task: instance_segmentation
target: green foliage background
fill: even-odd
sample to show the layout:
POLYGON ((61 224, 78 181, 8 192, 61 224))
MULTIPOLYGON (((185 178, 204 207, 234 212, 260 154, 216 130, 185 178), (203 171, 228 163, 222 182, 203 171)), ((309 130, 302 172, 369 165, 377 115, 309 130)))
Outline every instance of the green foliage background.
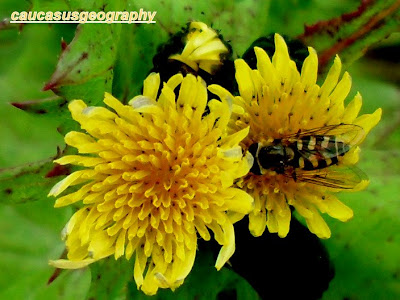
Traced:
MULTIPOLYGON (((0 19, 8 18, 13 11, 31 10, 98 10, 106 4, 106 10, 137 10, 142 7, 147 10, 157 10, 156 24, 116 24, 112 25, 84 24, 75 37, 76 26, 69 24, 45 25, 30 24, 21 27, 0 22, 0 168, 8 168, 55 157, 57 146, 63 148, 63 139, 56 129, 64 132, 73 126, 64 106, 57 106, 65 99, 81 98, 93 104, 101 104, 103 91, 109 91, 122 100, 128 100, 140 91, 142 81, 151 67, 151 60, 159 44, 166 41, 169 33, 175 32, 191 20, 201 20, 220 30, 226 40, 231 40, 235 56, 240 56, 252 41, 261 35, 277 32, 294 37, 303 33, 303 25, 333 18, 357 8, 360 2, 354 0, 338 1, 312 0, 262 1, 241 0, 231 1, 198 1, 195 5, 188 1, 155 1, 41 0, 23 1, 3 0, 0 4, 0 19), (50 98, 48 101, 30 106, 33 113, 44 107, 49 113, 41 114, 23 112, 8 103, 50 98), (62 56, 60 45, 61 37, 70 45, 70 51, 62 56), (41 91, 48 82, 57 84, 57 96, 51 91, 41 91), (87 49, 91 49, 89 59, 82 63, 76 63, 79 57, 87 49)), ((400 35, 396 33, 384 41, 371 47, 375 50, 353 63, 345 65, 354 80, 350 98, 359 90, 364 97, 362 113, 371 113, 378 107, 383 107, 383 118, 363 146, 360 167, 370 176, 371 184, 367 190, 353 194, 343 194, 339 197, 353 209, 356 217, 346 224, 326 218, 332 230, 332 238, 324 242, 336 268, 336 275, 322 299, 394 299, 400 297, 400 177, 400 101, 399 97, 400 65, 398 52, 384 52, 379 49, 400 49, 400 35)), ((46 264, 48 260, 59 257, 64 249, 59 233, 73 212, 70 208, 53 209, 53 200, 45 196, 53 183, 40 184, 40 179, 48 170, 45 162, 39 173, 28 177, 17 177, 11 181, 6 178, 24 171, 27 175, 36 165, 0 172, 0 202, 5 203, 0 205, 0 299, 84 299, 88 297, 99 299, 122 299, 127 295, 145 299, 132 284, 124 287, 124 280, 129 279, 132 273, 131 263, 106 261, 89 270, 65 271, 50 286, 46 283, 54 270, 46 264), (116 283, 112 277, 118 269, 120 275, 116 283), (97 283, 90 288, 91 277, 97 283), (96 274, 108 274, 104 279, 96 274)), ((191 299, 204 293, 199 299, 214 299, 220 290, 235 287, 239 299, 253 299, 257 295, 245 281, 228 269, 224 269, 219 273, 213 270, 211 257, 199 255, 194 270, 183 286, 174 294, 163 290, 158 299, 172 298, 191 299)), ((380 27, 340 56, 349 63, 362 54, 367 46, 399 29, 399 15, 398 10, 380 27)), ((353 23, 342 27, 333 37, 322 35, 310 39, 310 44, 319 50, 360 25, 353 23)), ((373 14, 396 1, 376 1, 372 9, 373 14)))

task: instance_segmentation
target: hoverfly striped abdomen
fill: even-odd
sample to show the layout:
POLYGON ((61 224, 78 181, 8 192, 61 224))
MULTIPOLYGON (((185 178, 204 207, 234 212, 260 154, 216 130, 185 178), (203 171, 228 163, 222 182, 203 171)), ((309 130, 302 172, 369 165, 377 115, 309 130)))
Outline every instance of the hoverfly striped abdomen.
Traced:
POLYGON ((305 136, 295 142, 295 146, 291 147, 295 152, 295 158, 291 164, 294 168, 298 168, 306 170, 312 170, 325 168, 338 163, 338 157, 344 155, 350 150, 350 146, 335 136, 305 136))

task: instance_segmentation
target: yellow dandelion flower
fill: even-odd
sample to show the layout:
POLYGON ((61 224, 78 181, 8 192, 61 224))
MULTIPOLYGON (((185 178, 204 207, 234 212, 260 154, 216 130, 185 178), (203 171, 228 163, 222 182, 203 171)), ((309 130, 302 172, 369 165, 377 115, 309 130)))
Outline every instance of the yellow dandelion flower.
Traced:
MULTIPOLYGON (((197 235, 209 241, 211 229, 216 240, 222 247, 215 265, 219 270, 233 253, 235 248, 233 221, 252 210, 253 199, 241 189, 232 187, 234 180, 246 174, 253 163, 251 155, 243 156, 239 142, 248 134, 248 127, 232 135, 225 135, 231 112, 232 99, 211 100, 208 104, 211 112, 203 117, 207 103, 207 88, 202 78, 189 75, 184 78, 179 74, 172 77, 163 87, 160 95, 157 99, 160 82, 160 75, 152 73, 145 81, 143 95, 133 98, 128 105, 124 105, 108 93, 103 100, 113 111, 103 107, 87 107, 83 101, 75 100, 68 105, 73 117, 85 132, 69 132, 65 138, 67 144, 78 149, 79 155, 68 155, 54 161, 60 165, 71 164, 85 167, 68 176, 53 187, 49 195, 58 196, 70 186, 81 186, 56 200, 55 208, 82 201, 84 206, 73 215, 63 231, 68 252, 67 260, 50 261, 51 265, 61 268, 80 268, 111 255, 117 259, 124 255, 128 259, 135 255, 134 276, 137 286, 147 294, 155 294, 158 288, 175 288, 181 285, 193 266, 197 244, 197 235), (176 100, 174 90, 179 86, 179 95, 176 100)), ((224 90, 220 86, 213 86, 213 92, 223 95, 224 90)))
POLYGON ((300 73, 295 63, 289 56, 287 45, 282 37, 276 33, 275 38, 275 52, 271 60, 265 51, 259 47, 254 48, 257 59, 257 70, 252 70, 242 58, 235 61, 236 77, 241 97, 235 97, 234 110, 229 126, 233 133, 250 125, 250 133, 242 142, 243 147, 255 156, 255 163, 248 175, 238 180, 237 184, 255 198, 255 208, 249 215, 249 228, 253 235, 260 236, 266 228, 284 238, 288 234, 291 217, 291 205, 305 219, 310 230, 320 238, 330 238, 331 232, 319 212, 325 213, 341 221, 346 221, 353 217, 353 211, 337 199, 333 193, 343 190, 359 190, 365 187, 368 182, 359 170, 351 166, 358 162, 359 145, 371 129, 380 121, 381 109, 376 110, 373 114, 358 116, 362 103, 361 95, 357 94, 347 107, 343 103, 351 88, 351 78, 346 71, 340 81, 341 61, 337 56, 324 82, 320 87, 317 83, 318 56, 313 48, 308 48, 310 54, 305 60, 300 73))
POLYGON ((229 54, 229 50, 219 37, 216 31, 209 27, 205 23, 199 22, 191 22, 188 29, 188 33, 185 38, 185 46, 181 54, 172 55, 168 58, 180 61, 184 63, 197 72, 200 68, 210 74, 213 74, 223 64, 221 60, 222 56, 229 54))

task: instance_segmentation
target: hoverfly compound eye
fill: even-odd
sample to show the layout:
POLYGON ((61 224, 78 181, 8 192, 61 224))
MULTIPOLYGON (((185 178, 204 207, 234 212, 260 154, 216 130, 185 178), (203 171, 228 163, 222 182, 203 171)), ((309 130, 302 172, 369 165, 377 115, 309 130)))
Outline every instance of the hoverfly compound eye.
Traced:
POLYGON ((254 156, 252 157, 257 157, 258 147, 259 144, 257 143, 255 143, 251 145, 250 146, 248 149, 248 151, 254 156))

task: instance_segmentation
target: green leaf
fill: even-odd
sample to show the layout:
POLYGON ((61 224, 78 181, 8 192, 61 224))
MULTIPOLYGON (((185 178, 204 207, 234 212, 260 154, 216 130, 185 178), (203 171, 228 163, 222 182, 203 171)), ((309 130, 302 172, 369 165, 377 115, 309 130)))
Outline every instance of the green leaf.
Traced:
POLYGON ((120 6, 120 0, 114 1, 110 1, 110 2, 102 0, 30 0, 32 3, 32 11, 77 11, 81 12, 82 11, 100 11, 118 10, 120 6))
POLYGON ((302 33, 304 29, 304 24, 312 24, 319 21, 336 17, 344 13, 355 9, 360 1, 349 0, 341 1, 339 6, 336 1, 316 0, 287 0, 285 1, 270 1, 270 8, 268 12, 264 17, 268 22, 264 29, 266 35, 273 33, 279 33, 294 37, 302 33))
MULTIPOLYGON (((64 98, 55 96, 44 99, 29 101, 20 102, 16 102, 10 103, 15 107, 22 110, 32 114, 52 120, 57 119, 58 121, 56 125, 57 127, 57 131, 64 136, 68 132, 72 130, 79 130, 79 124, 73 120, 67 106, 68 102, 64 98)), ((85 84, 78 89, 73 88, 69 95, 73 95, 75 93, 79 95, 79 96, 86 95, 82 98, 86 99, 86 97, 90 99, 91 96, 96 94, 98 91, 95 84, 90 84, 90 86, 87 90, 83 88, 88 84, 85 84)), ((97 84, 102 86, 103 80, 97 80, 99 84, 97 84)), ((63 89, 68 89, 64 87, 63 89)))
POLYGON ((62 166, 52 163, 53 159, 52 159, 41 162, 31 163, 24 166, 5 169, 0 169, 0 185, 1 201, 2 203, 13 204, 39 200, 47 198, 47 195, 53 185, 61 179, 58 176, 69 174, 71 171, 68 166, 62 166))
POLYGON ((65 0, 68 4, 71 10, 82 11, 102 11, 106 12, 111 11, 115 11, 122 10, 124 1, 119 0, 115 1, 97 0, 65 0))
POLYGON ((34 11, 62 11, 68 11, 69 9, 68 5, 67 5, 66 1, 62 0, 30 0, 32 6, 31 6, 29 10, 34 11))
POLYGON ((90 265, 92 281, 88 295, 89 299, 103 300, 114 299, 126 299, 125 296, 128 282, 133 280, 133 260, 128 261, 123 257, 116 261, 112 256, 90 265))
POLYGON ((60 237, 60 231, 68 220, 71 210, 67 208, 55 210, 53 206, 54 201, 47 199, 43 201, 33 202, 15 206, 7 205, 0 205, 0 254, 0 299, 18 300, 23 299, 50 299, 67 300, 84 299, 89 287, 90 279, 90 273, 87 269, 74 272, 64 270, 57 279, 49 285, 47 283, 54 269, 48 265, 48 260, 58 258, 63 251, 65 247, 60 237))
POLYGON ((25 100, 44 99, 55 95, 50 91, 45 92, 41 91, 44 83, 51 75, 57 61, 57 57, 60 51, 60 41, 62 36, 68 42, 73 36, 74 27, 69 24, 58 24, 51 26, 40 24, 28 24, 21 28, 20 32, 16 29, 0 30, 0 38, 1 42, 0 53, 0 73, 2 80, 0 80, 1 102, 19 102, 25 100))
MULTIPOLYGON (((6 18, 10 18, 12 12, 17 11, 21 11, 30 9, 29 8, 29 3, 24 1, 20 1, 16 2, 12 0, 3 0, 1 4, 0 16, 0 20, 2 20, 6 18)), ((12 27, 12 24, 10 24, 0 23, 0 29, 2 29, 12 27)))
MULTIPOLYGON (((77 99, 83 100, 88 106, 103 106, 104 92, 111 92, 111 89, 113 77, 113 70, 111 69, 107 71, 107 72, 100 76, 93 78, 88 81, 81 84, 73 85, 65 85, 55 90, 57 94, 61 95, 70 101, 77 99)), ((65 117, 71 119, 70 114, 68 110, 64 110, 65 117)), ((57 113, 57 111, 51 111, 51 113, 57 113)))
POLYGON ((110 90, 112 76, 111 76, 116 54, 116 44, 118 41, 120 26, 104 24, 84 24, 78 26, 74 39, 65 49, 61 55, 55 71, 50 80, 44 87, 45 90, 51 89, 57 94, 69 100, 76 98, 88 101, 92 105, 100 104, 103 100, 104 92, 110 90), (96 91, 96 93, 90 93, 90 91, 96 91))
POLYGON ((400 226, 398 193, 400 165, 396 152, 390 151, 364 151, 364 160, 363 169, 369 175, 371 182, 367 190, 361 193, 353 194, 341 194, 340 199, 354 209, 354 219, 345 224, 337 222, 328 222, 333 232, 331 239, 325 241, 336 269, 336 275, 323 299, 397 299, 400 292, 400 232, 397 230, 400 226), (389 166, 396 166, 393 170, 389 166))
MULTIPOLYGON (((45 85, 44 90, 52 89, 57 94, 63 96, 70 101, 75 94, 81 94, 84 89, 91 88, 100 89, 102 92, 111 90, 112 72, 117 51, 116 45, 118 44, 121 27, 121 24, 80 24, 77 28, 74 38, 70 44, 66 46, 61 55, 57 65, 56 69, 48 83, 45 85), (60 89, 61 86, 79 85, 71 89, 60 89), (105 85, 102 89, 98 86, 99 80, 105 85)), ((105 11, 123 9, 121 0, 110 3, 100 0, 96 1, 92 0, 81 1, 69 0, 68 2, 70 9, 74 10, 105 11)), ((99 103, 94 94, 92 102, 99 103)))
POLYGON ((46 159, 55 155, 57 146, 64 147, 63 138, 55 129, 59 121, 49 118, 42 118, 28 114, 8 104, 0 104, 0 137, 1 142, 0 145, 0 169, 25 164, 34 161, 46 159))
POLYGON ((400 2, 396 0, 382 1, 370 1, 363 1, 357 10, 349 12, 329 20, 324 21, 320 21, 310 26, 305 26, 305 32, 298 37, 307 45, 313 46, 319 53, 320 68, 324 68, 338 53, 345 63, 350 63, 363 55, 368 47, 381 40, 400 29, 400 2))
MULTIPOLYGON (((48 83, 45 85, 44 90, 51 90, 61 97, 51 97, 40 100, 36 100, 28 102, 17 102, 13 105, 26 111, 57 118, 61 123, 58 127, 59 131, 64 134, 77 126, 71 119, 69 111, 67 109, 67 101, 62 99, 70 100, 79 99, 83 100, 89 105, 102 105, 105 91, 110 92, 112 85, 114 63, 117 49, 116 48, 119 38, 120 24, 84 24, 77 27, 74 38, 68 46, 62 39, 62 53, 58 62, 56 69, 48 83)), ((119 9, 121 1, 116 1, 109 5, 103 1, 96 1, 96 6, 98 9, 119 9)), ((80 9, 79 3, 70 0, 70 6, 73 9, 80 9)), ((86 1, 80 5, 92 5, 95 1, 86 1)), ((38 1, 37 5, 44 4, 38 1)))
POLYGON ((332 237, 324 242, 329 252, 335 267, 336 275, 322 299, 397 299, 400 294, 400 255, 400 233, 398 229, 400 225, 399 211, 400 207, 398 196, 400 181, 400 156, 398 155, 400 147, 400 130, 398 96, 398 87, 394 85, 366 75, 364 66, 372 62, 365 58, 352 66, 350 73, 353 78, 353 92, 360 90, 363 95, 364 103, 362 113, 370 113, 379 106, 384 110, 382 120, 371 133, 362 147, 361 157, 359 167, 370 177, 370 185, 365 191, 354 193, 340 193, 339 199, 354 210, 354 218, 345 224, 330 218, 325 218, 332 231, 332 237))
POLYGON ((49 111, 53 112, 57 111, 61 116, 65 114, 66 106, 67 101, 61 97, 53 96, 48 98, 39 100, 28 101, 20 102, 15 102, 11 103, 13 106, 26 112, 38 115, 48 115, 49 111))
POLYGON ((135 96, 141 93, 143 82, 149 72, 152 68, 152 57, 155 55, 157 47, 162 40, 166 41, 167 37, 165 33, 161 31, 152 24, 147 25, 131 26, 123 26, 121 30, 121 36, 118 48, 118 57, 115 66, 115 76, 113 82, 113 95, 123 102, 126 103, 135 96))

